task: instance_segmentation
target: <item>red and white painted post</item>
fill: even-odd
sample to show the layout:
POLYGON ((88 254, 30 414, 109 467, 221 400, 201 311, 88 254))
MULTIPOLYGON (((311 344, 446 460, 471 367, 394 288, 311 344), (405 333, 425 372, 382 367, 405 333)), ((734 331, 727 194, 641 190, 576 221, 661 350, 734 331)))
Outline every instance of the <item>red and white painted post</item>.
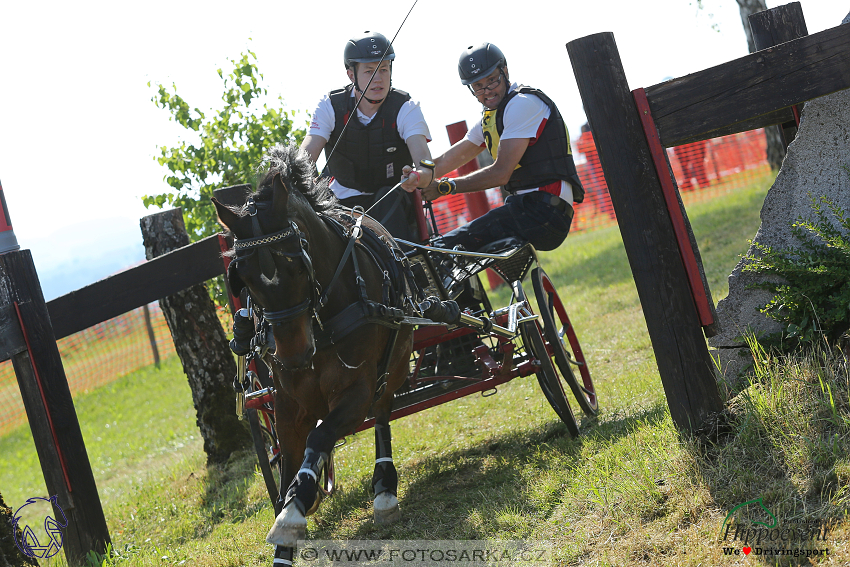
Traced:
POLYGON ((0 211, 0 253, 2 253, 19 250, 20 247, 15 236, 8 211, 2 186, 2 182, 0 182, 0 207, 3 211, 0 211))
MULTIPOLYGON (((464 193, 463 195, 472 220, 484 215, 490 210, 489 202, 485 191, 476 191, 478 192, 464 193)), ((466 121, 461 121, 446 126, 450 144, 453 145, 464 137, 468 130, 466 121)), ((471 161, 457 169, 459 176, 467 175, 477 170, 478 166, 476 159, 471 161)), ((490 287, 495 288, 504 282, 490 269, 486 270, 490 287)))
MULTIPOLYGON (((106 554, 110 539, 103 511, 48 312, 43 296, 30 251, 20 249, 12 227, 1 185, 0 188, 0 318, 0 362, 11 359, 13 365, 49 495, 56 497, 55 506, 60 507, 66 519, 61 545, 70 566, 84 565, 89 551, 106 554)), ((54 508, 54 518, 62 517, 54 508)))

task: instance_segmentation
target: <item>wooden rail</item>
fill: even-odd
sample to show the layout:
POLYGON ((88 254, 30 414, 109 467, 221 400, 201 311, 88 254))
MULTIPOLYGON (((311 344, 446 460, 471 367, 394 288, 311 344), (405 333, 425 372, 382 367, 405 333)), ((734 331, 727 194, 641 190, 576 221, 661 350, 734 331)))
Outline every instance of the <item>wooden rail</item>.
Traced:
POLYGON ((99 323, 213 278, 224 273, 224 267, 218 235, 214 235, 74 291, 50 301, 47 305, 56 340, 65 337, 99 323))
POLYGON ((664 147, 676 146, 687 142, 762 127, 787 121, 791 106, 850 87, 850 23, 771 47, 714 67, 646 88, 647 97, 664 147))

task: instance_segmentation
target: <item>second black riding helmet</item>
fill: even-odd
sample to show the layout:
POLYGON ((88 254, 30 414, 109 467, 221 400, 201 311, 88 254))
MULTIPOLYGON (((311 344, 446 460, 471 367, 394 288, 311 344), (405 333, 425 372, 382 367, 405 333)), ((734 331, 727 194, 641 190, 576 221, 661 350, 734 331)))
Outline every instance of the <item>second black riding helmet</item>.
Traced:
POLYGON ((461 81, 463 85, 468 85, 482 78, 487 76, 497 69, 506 66, 506 60, 504 55, 498 47, 491 43, 484 43, 476 47, 470 46, 461 54, 458 65, 458 70, 461 81))
POLYGON ((356 63, 367 63, 381 61, 382 59, 386 61, 391 61, 395 59, 394 51, 392 46, 385 36, 377 32, 366 31, 361 35, 351 38, 346 44, 344 52, 344 62, 346 69, 354 67, 356 63))

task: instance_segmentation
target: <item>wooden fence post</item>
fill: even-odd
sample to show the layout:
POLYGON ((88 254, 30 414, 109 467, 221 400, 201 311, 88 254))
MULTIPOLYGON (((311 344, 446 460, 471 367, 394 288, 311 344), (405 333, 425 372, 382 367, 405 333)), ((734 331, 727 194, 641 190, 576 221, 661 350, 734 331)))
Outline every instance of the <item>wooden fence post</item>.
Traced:
MULTIPOLYGON (((750 15, 748 19, 756 52, 765 49, 808 35, 807 27, 800 2, 794 2, 750 15)), ((786 149, 796 135, 799 119, 799 110, 796 105, 792 109, 794 113, 795 120, 777 125, 786 149)))
POLYGON ((143 307, 143 311, 145 326, 147 331, 153 357, 154 363, 157 368, 160 368, 160 357, 157 345, 155 332, 152 323, 149 305, 145 304, 143 307))
MULTIPOLYGON (((68 563, 73 566, 82 565, 89 550, 104 554, 110 539, 104 515, 48 312, 30 251, 20 250, 13 231, 2 188, 0 183, 0 361, 11 358, 49 495, 55 495, 67 521, 62 544, 68 563)), ((63 517, 54 510, 55 519, 63 517)))
POLYGON ((566 45, 596 144, 643 310, 672 419, 679 429, 695 429, 703 425, 710 414, 720 411, 723 405, 715 378, 713 362, 709 354, 671 221, 633 95, 630 91, 613 35, 609 31, 577 39, 566 45))
POLYGON ((11 357, 49 495, 57 495, 57 502, 69 522, 64 534, 63 547, 69 564, 73 566, 84 564, 87 553, 92 550, 104 555, 110 539, 104 515, 71 395, 30 251, 22 250, 0 254, 0 324, 3 336, 3 360, 11 357))

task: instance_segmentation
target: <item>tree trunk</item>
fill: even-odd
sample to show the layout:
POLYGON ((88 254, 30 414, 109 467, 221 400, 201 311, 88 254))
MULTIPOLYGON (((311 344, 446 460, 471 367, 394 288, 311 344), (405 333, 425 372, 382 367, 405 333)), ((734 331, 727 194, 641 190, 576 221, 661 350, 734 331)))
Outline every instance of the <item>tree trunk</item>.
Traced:
MULTIPOLYGON (((15 543, 15 533, 13 533, 12 526, 15 511, 7 506, 0 493, 0 567, 15 567, 38 566, 36 559, 27 556, 20 552, 15 543)), ((15 531, 17 535, 18 541, 20 541, 22 534, 20 527, 16 527, 15 531)))
MULTIPOLYGON (((169 327, 191 389, 199 427, 209 462, 225 462, 231 453, 251 445, 251 438, 245 425, 236 418, 234 401, 233 378, 236 374, 236 365, 214 306, 205 285, 199 284, 160 300, 160 305, 169 327)), ((182 210, 178 208, 143 217, 140 222, 148 260, 189 244, 189 238, 183 221, 182 210)))
POLYGON ((781 131, 782 125, 766 126, 765 132, 767 143, 767 160, 772 170, 777 171, 781 168, 786 152, 781 131))
MULTIPOLYGON (((780 129, 781 125, 765 127, 765 132, 767 147, 766 154, 767 160, 773 170, 777 170, 780 168, 786 152, 780 129)), ((766 10, 767 8, 765 0, 737 0, 743 27, 745 31, 749 53, 756 51, 752 32, 750 27, 748 18, 752 14, 766 10)))

